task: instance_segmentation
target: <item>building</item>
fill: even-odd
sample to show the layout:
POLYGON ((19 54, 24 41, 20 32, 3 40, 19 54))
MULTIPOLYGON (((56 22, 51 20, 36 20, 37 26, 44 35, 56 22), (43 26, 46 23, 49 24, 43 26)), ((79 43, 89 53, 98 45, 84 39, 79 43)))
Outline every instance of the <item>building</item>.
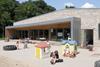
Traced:
POLYGON ((12 37, 18 38, 33 37, 33 39, 36 39, 40 37, 45 37, 51 40, 60 39, 67 39, 68 35, 69 36, 74 40, 76 40, 83 45, 87 45, 87 41, 89 44, 93 44, 95 46, 100 46, 100 9, 98 8, 70 8, 68 9, 60 10, 49 13, 35 17, 34 17, 20 21, 14 23, 13 26, 10 26, 6 27, 6 32, 5 30, 6 37, 9 37, 14 38, 12 37))

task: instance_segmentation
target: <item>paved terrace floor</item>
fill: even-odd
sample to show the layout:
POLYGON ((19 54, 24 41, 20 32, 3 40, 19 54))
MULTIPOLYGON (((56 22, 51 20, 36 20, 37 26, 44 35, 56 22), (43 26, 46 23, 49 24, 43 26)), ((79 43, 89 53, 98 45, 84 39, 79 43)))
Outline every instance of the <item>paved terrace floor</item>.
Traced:
POLYGON ((100 47, 96 48, 93 49, 95 50, 91 52, 86 49, 78 48, 78 50, 79 54, 74 58, 67 58, 62 56, 61 53, 60 48, 61 48, 60 44, 62 43, 56 42, 49 42, 52 43, 51 47, 51 51, 58 50, 60 55, 60 59, 61 58, 65 61, 61 63, 56 63, 55 65, 51 65, 50 62, 50 58, 41 59, 37 59, 35 56, 35 49, 34 44, 29 44, 27 49, 25 49, 21 48, 20 50, 10 51, 5 51, 1 48, 5 45, 11 45, 16 44, 16 40, 12 40, 9 42, 4 42, 3 40, 1 41, 0 42, 0 67, 1 67, 2 64, 2 67, 12 67, 13 64, 13 67, 94 67, 94 62, 98 60, 100 60, 100 47), (10 62, 10 60, 13 60, 13 62, 10 62), (2 58, 5 57, 4 59, 2 58), (21 62, 21 66, 20 64, 21 62))

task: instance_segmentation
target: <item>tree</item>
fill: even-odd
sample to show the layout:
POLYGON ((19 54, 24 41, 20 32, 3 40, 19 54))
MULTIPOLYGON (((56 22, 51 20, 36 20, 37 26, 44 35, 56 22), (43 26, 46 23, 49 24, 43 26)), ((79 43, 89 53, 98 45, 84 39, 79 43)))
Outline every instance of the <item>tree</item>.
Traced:
POLYGON ((2 33, 2 36, 4 36, 5 26, 9 25, 10 24, 11 26, 12 22, 12 19, 13 11, 15 7, 15 4, 13 4, 17 2, 14 0, 0 0, 0 26, 1 24, 0 28, 1 26, 0 30, 1 28, 0 36, 2 33))
POLYGON ((65 6, 65 8, 75 8, 75 6, 65 6))
POLYGON ((28 1, 27 1, 23 3, 15 9, 15 15, 16 13, 15 17, 16 19, 14 20, 20 20, 32 17, 36 16, 50 12, 56 10, 55 8, 48 5, 42 0, 38 0, 34 1, 30 0, 28 1))
POLYGON ((35 0, 37 1, 31 0, 29 0, 25 2, 21 3, 17 2, 19 1, 13 0, 0 0, 0 37, 2 35, 3 36, 4 35, 5 27, 6 26, 14 24, 13 23, 13 22, 21 20, 32 17, 40 15, 46 13, 56 10, 55 8, 51 6, 46 4, 45 1, 41 0, 35 0))
POLYGON ((70 2, 65 4, 65 8, 75 8, 74 4, 70 2))

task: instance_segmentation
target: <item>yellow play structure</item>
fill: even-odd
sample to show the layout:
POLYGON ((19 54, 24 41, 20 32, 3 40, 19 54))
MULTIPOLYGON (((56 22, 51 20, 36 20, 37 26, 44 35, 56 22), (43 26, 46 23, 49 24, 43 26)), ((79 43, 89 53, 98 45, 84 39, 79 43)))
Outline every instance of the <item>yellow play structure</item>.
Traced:
POLYGON ((50 53, 50 46, 46 43, 48 42, 42 42, 38 43, 35 47, 35 54, 36 58, 42 59, 43 58, 49 57, 50 53))

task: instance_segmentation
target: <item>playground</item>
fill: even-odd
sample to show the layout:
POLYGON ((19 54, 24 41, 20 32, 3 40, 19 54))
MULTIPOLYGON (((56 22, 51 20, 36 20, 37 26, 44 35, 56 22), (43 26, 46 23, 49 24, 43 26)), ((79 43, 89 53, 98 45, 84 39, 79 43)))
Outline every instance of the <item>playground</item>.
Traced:
MULTIPOLYGON (((53 51, 58 50, 59 54, 59 58, 63 59, 63 62, 54 64, 55 65, 50 64, 50 59, 52 58, 48 57, 40 59, 35 56, 35 47, 36 49, 35 44, 36 43, 32 44, 28 44, 27 48, 25 49, 21 48, 17 50, 9 51, 5 51, 2 49, 4 45, 12 45, 16 44, 16 41, 18 40, 11 40, 8 42, 3 41, 5 40, 1 40, 0 43, 0 58, 1 56, 0 60, 1 59, 0 63, 0 67, 13 67, 11 66, 16 67, 33 67, 31 66, 36 67, 63 67, 61 66, 66 67, 64 66, 73 67, 94 67, 95 60, 96 61, 100 59, 100 49, 99 49, 100 47, 96 47, 92 50, 94 51, 90 51, 86 49, 78 47, 77 50, 77 51, 80 53, 75 56, 77 57, 72 58, 68 57, 64 57, 62 54, 61 47, 62 46, 60 42, 50 41, 50 47, 51 45, 50 51, 53 51)), ((39 41, 35 41, 33 42, 39 43, 39 41)), ((21 47, 23 47, 22 44, 21 45, 20 43, 21 47)))

